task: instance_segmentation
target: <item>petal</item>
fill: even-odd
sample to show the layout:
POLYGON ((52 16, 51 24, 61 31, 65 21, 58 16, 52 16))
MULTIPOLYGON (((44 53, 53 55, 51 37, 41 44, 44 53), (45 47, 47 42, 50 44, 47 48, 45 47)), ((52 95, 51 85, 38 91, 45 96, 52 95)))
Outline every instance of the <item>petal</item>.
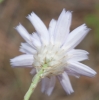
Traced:
POLYGON ((19 51, 23 53, 30 54, 30 52, 29 52, 24 49, 20 47, 19 51))
POLYGON ((30 72, 30 74, 35 75, 36 73, 36 69, 34 67, 30 72))
POLYGON ((60 75, 58 75, 58 78, 62 86, 68 95, 69 94, 70 94, 74 92, 74 91, 72 87, 68 76, 66 72, 65 72, 60 75))
POLYGON ((41 92, 45 92, 45 91, 47 87, 49 82, 49 78, 46 77, 42 79, 42 81, 41 86, 42 84, 41 88, 41 92))
POLYGON ((63 48, 67 51, 69 51, 71 49, 75 48, 84 38, 90 30, 91 29, 87 28, 88 27, 84 24, 80 26, 71 32, 68 37, 66 41, 62 47, 63 48))
POLYGON ((72 73, 68 71, 66 71, 67 74, 73 76, 77 78, 81 78, 79 77, 81 76, 75 73, 72 73))
POLYGON ((69 50, 71 51, 67 52, 67 60, 77 61, 81 61, 89 59, 88 58, 87 54, 89 54, 87 51, 78 49, 72 49, 74 50, 69 50))
POLYGON ((28 43, 21 43, 21 45, 19 51, 24 52, 22 53, 32 54, 36 54, 38 52, 36 50, 31 47, 28 43))
POLYGON ((22 67, 30 66, 31 67, 33 63, 33 55, 23 54, 25 55, 21 55, 14 58, 10 60, 12 67, 19 66, 24 66, 22 67))
POLYGON ((64 8, 58 19, 55 29, 55 43, 56 43, 60 44, 61 42, 61 45, 64 43, 69 33, 70 29, 71 22, 72 18, 72 13, 69 11, 65 11, 65 10, 64 8))
POLYGON ((73 55, 69 57, 68 56, 68 61, 83 61, 88 59, 88 56, 86 55, 75 55, 77 56, 73 55))
POLYGON ((53 76, 50 78, 50 81, 47 88, 45 93, 49 96, 50 96, 55 86, 56 78, 57 77, 53 76))
POLYGON ((70 65, 69 66, 65 68, 68 70, 72 70, 70 71, 79 75, 82 75, 90 77, 94 77, 96 74, 96 72, 94 70, 87 66, 81 63, 74 61, 70 61, 66 62, 70 65))
POLYGON ((55 86, 56 79, 55 76, 50 77, 52 78, 46 78, 46 76, 43 80, 42 78, 42 86, 41 91, 44 92, 49 96, 50 96, 55 86))
POLYGON ((40 38, 36 32, 33 32, 32 35, 32 37, 40 42, 41 45, 41 43, 40 38))
POLYGON ((38 49, 41 47, 41 42, 37 34, 37 33, 34 32, 32 35, 32 42, 35 48, 38 49))
POLYGON ((52 19, 49 25, 49 30, 50 42, 53 46, 54 43, 54 33, 56 24, 56 20, 52 19))
POLYGON ((30 44, 31 46, 32 44, 31 43, 31 39, 30 35, 26 29, 20 24, 14 29, 16 29, 26 42, 30 44))
POLYGON ((28 15, 27 17, 30 21, 36 30, 40 38, 42 43, 45 45, 47 45, 49 42, 49 35, 48 31, 46 27, 40 18, 33 12, 32 11, 31 15, 28 15))
POLYGON ((73 49, 69 51, 66 53, 74 55, 79 55, 80 54, 81 55, 88 54, 90 53, 84 50, 78 49, 73 49))
MULTIPOLYGON (((65 72, 69 75, 73 76, 77 78, 81 77, 80 76, 79 74, 74 72, 74 71, 68 69, 70 68, 68 68, 64 70, 66 71, 65 72)), ((68 67, 69 67, 69 66, 68 65, 68 67)))

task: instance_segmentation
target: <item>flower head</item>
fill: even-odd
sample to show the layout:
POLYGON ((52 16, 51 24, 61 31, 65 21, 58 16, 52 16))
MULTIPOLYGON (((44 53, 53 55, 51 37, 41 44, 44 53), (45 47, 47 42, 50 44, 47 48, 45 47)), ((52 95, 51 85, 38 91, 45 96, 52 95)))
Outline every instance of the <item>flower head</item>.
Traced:
POLYGON ((89 53, 87 51, 79 49, 74 49, 83 39, 87 34, 90 30, 85 24, 82 25, 78 27, 71 32, 70 33, 70 28, 72 17, 72 12, 63 9, 58 19, 58 20, 51 19, 48 30, 46 27, 39 17, 33 12, 27 17, 34 27, 36 31, 35 33, 29 34, 27 30, 20 24, 16 27, 16 29, 26 42, 27 43, 21 43, 21 46, 19 50, 24 53, 24 54, 11 59, 11 65, 14 67, 18 66, 29 67, 33 68, 31 72, 31 74, 33 74, 38 73, 44 64, 47 64, 47 67, 43 69, 44 71, 44 73, 42 75, 42 87, 41 91, 44 92, 49 95, 51 94, 53 90, 55 85, 56 77, 58 78, 65 91, 69 94, 71 94, 73 91, 68 75, 72 75, 76 77, 78 77, 82 75, 86 76, 91 77, 95 76, 96 72, 92 69, 85 65, 79 62, 88 59, 88 55, 89 53))

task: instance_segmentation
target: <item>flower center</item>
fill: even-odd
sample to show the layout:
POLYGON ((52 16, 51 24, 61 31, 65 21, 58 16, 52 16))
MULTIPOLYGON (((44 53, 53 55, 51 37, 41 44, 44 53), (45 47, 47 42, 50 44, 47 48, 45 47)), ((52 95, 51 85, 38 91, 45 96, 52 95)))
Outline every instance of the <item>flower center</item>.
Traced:
POLYGON ((34 61, 33 66, 37 69, 35 70, 39 71, 45 63, 46 65, 47 63, 48 67, 44 69, 45 75, 43 76, 56 75, 61 74, 64 70, 64 65, 66 65, 66 58, 65 51, 59 47, 55 45, 51 45, 49 46, 44 46, 39 50, 37 54, 36 53, 34 57, 34 61))

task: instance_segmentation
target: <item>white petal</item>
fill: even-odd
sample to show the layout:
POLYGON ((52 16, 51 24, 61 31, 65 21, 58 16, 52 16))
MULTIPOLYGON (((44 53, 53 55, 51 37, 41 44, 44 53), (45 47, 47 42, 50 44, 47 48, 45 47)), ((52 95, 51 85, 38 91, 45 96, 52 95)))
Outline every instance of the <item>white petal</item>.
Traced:
POLYGON ((33 63, 33 55, 23 54, 25 55, 21 55, 14 58, 10 60, 12 67, 19 66, 24 66, 22 67, 30 66, 30 68, 33 63))
POLYGON ((44 78, 42 81, 42 86, 41 91, 44 92, 49 96, 50 96, 55 86, 56 78, 57 77, 53 76, 50 78, 44 78))
POLYGON ((31 15, 27 15, 29 16, 27 17, 35 28, 40 38, 42 43, 45 45, 49 44, 49 35, 48 31, 46 27, 39 17, 33 12, 32 11, 31 15))
POLYGON ((46 77, 43 79, 42 80, 41 92, 45 92, 47 87, 48 87, 49 82, 49 78, 46 77))
POLYGON ((41 47, 41 42, 37 34, 37 33, 34 32, 32 35, 32 42, 35 48, 38 49, 41 47))
POLYGON ((50 96, 55 86, 56 78, 55 76, 52 76, 50 79, 48 86, 45 93, 49 96, 50 96))
POLYGON ((96 72, 92 69, 89 67, 81 63, 73 61, 69 61, 68 64, 71 65, 65 68, 72 71, 71 72, 75 73, 79 75, 84 75, 85 76, 92 77, 96 75, 96 72))
POLYGON ((56 20, 52 19, 49 25, 49 30, 50 42, 53 46, 54 43, 54 33, 56 24, 56 20))
POLYGON ((91 29, 87 28, 88 27, 84 24, 80 26, 72 31, 69 35, 66 41, 62 47, 63 48, 68 51, 71 49, 75 48, 84 38, 90 30, 91 29))
POLYGON ((73 55, 67 59, 69 60, 67 61, 83 61, 88 59, 88 56, 86 55, 77 55, 79 56, 75 55, 77 56, 73 55))
POLYGON ((68 34, 69 34, 70 28, 72 17, 72 13, 69 11, 66 12, 64 8, 58 19, 55 29, 55 43, 56 43, 60 44, 61 42, 61 45, 64 43, 67 38, 68 34))
POLYGON ((30 71, 30 75, 31 73, 32 75, 36 74, 36 69, 34 68, 30 71))
POLYGON ((21 45, 19 51, 24 52, 22 53, 32 54, 36 54, 38 52, 36 50, 31 47, 28 43, 21 43, 21 45))
POLYGON ((81 61, 89 59, 88 58, 87 53, 88 55, 88 52, 84 50, 74 49, 72 51, 71 49, 68 53, 67 51, 67 60, 76 61, 81 61))
POLYGON ((79 77, 81 76, 74 73, 71 73, 67 71, 66 72, 67 74, 73 76, 77 78, 81 78, 79 77))
POLYGON ((70 94, 74 92, 74 90, 73 90, 68 76, 66 72, 65 72, 63 73, 61 74, 63 75, 58 75, 58 79, 59 79, 62 86, 63 87, 67 94, 70 94))
POLYGON ((83 55, 87 54, 85 55, 89 54, 87 51, 79 49, 73 49, 69 51, 66 53, 74 55, 80 55, 78 54, 83 55))
POLYGON ((29 52, 24 49, 20 47, 19 51, 23 53, 30 54, 30 52, 29 52))
POLYGON ((26 29, 20 24, 14 29, 16 29, 26 42, 30 44, 31 46, 32 44, 31 43, 31 39, 30 35, 26 29))
MULTIPOLYGON (((68 69, 70 68, 68 68, 66 69, 65 70, 68 75, 69 75, 73 76, 77 78, 81 77, 80 76, 79 74, 74 72, 74 71, 68 69)), ((68 65, 68 67, 69 67, 69 66, 68 65)))
POLYGON ((41 44, 40 38, 36 32, 33 32, 32 35, 33 38, 37 39, 40 43, 41 44))

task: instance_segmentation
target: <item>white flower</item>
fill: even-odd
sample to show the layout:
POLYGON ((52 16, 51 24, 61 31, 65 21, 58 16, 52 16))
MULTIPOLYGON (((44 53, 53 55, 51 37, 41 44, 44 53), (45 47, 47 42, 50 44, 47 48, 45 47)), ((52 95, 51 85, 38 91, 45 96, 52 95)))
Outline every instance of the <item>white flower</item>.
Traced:
POLYGON ((87 51, 78 49, 74 49, 83 39, 86 36, 90 29, 84 24, 78 27, 71 32, 70 33, 70 28, 72 17, 72 13, 63 9, 58 19, 59 20, 56 20, 52 19, 49 25, 49 26, 48 30, 46 27, 39 17, 33 12, 27 17, 35 28, 36 32, 29 34, 27 30, 20 24, 16 27, 16 29, 26 42, 27 43, 21 43, 21 46, 19 50, 24 53, 24 54, 11 59, 11 64, 13 67, 18 66, 29 67, 33 68, 31 72, 31 74, 35 74, 36 73, 41 69, 42 65, 46 64, 49 66, 48 67, 44 69, 44 72, 42 76, 42 87, 41 91, 44 92, 49 95, 51 94, 53 90, 55 85, 56 77, 58 78, 65 91, 69 94, 71 94, 73 91, 68 75, 72 75, 76 77, 78 77, 82 75, 90 77, 92 77, 96 75, 96 72, 92 69, 85 65, 79 62, 88 59, 88 56, 87 56, 89 53, 87 51))

